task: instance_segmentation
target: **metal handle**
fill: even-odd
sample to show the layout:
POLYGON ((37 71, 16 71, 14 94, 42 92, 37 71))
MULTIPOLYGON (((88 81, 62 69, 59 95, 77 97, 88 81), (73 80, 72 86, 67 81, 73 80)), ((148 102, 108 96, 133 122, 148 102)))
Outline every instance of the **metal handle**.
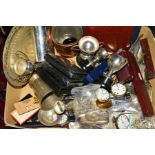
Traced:
POLYGON ((79 46, 80 45, 75 45, 71 47, 71 51, 80 51, 79 46))
POLYGON ((104 43, 103 42, 99 42, 99 48, 103 47, 104 43))

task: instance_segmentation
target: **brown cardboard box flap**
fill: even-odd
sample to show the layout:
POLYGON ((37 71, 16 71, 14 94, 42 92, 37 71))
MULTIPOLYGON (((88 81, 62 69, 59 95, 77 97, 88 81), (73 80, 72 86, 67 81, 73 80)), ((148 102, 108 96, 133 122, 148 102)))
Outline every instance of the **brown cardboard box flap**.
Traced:
POLYGON ((13 128, 16 123, 12 117, 11 114, 11 112, 15 109, 13 105, 15 105, 13 104, 19 101, 29 93, 33 96, 35 96, 33 91, 28 84, 22 88, 15 88, 13 87, 8 83, 7 82, 6 101, 4 115, 4 121, 7 126, 13 126, 13 128))

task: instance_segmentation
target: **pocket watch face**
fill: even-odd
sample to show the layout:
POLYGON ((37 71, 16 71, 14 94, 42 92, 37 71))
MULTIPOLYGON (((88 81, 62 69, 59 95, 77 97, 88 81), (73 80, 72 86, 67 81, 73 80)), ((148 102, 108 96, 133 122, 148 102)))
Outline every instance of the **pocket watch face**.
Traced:
POLYGON ((98 88, 96 91, 96 96, 97 100, 101 102, 106 101, 109 99, 110 95, 108 91, 106 89, 102 88, 98 88))
MULTIPOLYGON (((36 60, 36 50, 34 32, 33 27, 27 26, 16 26, 18 27, 13 27, 6 41, 3 54, 3 67, 5 75, 10 84, 11 84, 16 87, 20 87, 26 84, 29 79, 30 75, 25 75, 21 76, 15 73, 15 64, 17 64, 17 60, 22 59, 26 61, 28 61, 34 64, 36 60)), ((26 69, 26 66, 22 66, 25 67, 26 69)))
POLYGON ((123 114, 119 115, 121 116, 118 116, 117 120, 116 124, 117 122, 117 127, 120 129, 127 129, 129 127, 130 123, 127 115, 123 114))
POLYGON ((117 96, 121 96, 125 95, 125 94, 127 90, 125 85, 124 87, 124 85, 120 83, 117 83, 113 85, 111 89, 113 95, 117 96))

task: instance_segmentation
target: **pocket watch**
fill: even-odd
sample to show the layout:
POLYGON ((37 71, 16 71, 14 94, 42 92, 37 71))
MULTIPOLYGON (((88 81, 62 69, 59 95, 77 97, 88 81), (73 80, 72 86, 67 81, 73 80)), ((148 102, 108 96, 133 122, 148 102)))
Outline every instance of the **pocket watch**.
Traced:
POLYGON ((127 90, 126 86, 120 83, 117 83, 113 85, 112 84, 111 91, 114 96, 119 96, 117 97, 124 96, 126 94, 127 90))
POLYGON ((109 92, 105 89, 103 88, 98 88, 96 91, 96 97, 99 102, 103 102, 109 100, 110 96, 109 92))
POLYGON ((128 115, 123 113, 123 114, 118 115, 117 117, 113 117, 113 121, 115 124, 117 129, 128 129, 130 125, 130 121, 128 115))
POLYGON ((112 106, 112 101, 110 100, 106 100, 108 101, 101 102, 97 100, 96 102, 96 106, 100 108, 100 109, 104 109, 109 108, 112 106))
POLYGON ((103 88, 98 88, 96 91, 96 98, 97 98, 96 102, 96 106, 102 109, 109 108, 113 105, 112 104, 111 100, 109 100, 110 96, 109 92, 105 89, 103 88))

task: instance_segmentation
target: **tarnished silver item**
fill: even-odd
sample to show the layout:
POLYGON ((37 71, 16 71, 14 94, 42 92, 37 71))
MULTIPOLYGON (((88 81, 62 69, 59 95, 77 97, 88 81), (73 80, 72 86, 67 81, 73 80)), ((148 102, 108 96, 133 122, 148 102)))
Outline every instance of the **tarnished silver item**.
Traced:
POLYGON ((38 119, 40 123, 46 126, 53 126, 57 125, 59 120, 60 116, 55 113, 54 110, 47 110, 49 111, 40 110, 38 114, 38 119))
POLYGON ((95 64, 102 59, 103 59, 107 58, 109 54, 108 53, 104 48, 100 48, 98 52, 96 54, 94 59, 89 62, 86 66, 87 69, 89 66, 90 66, 95 64))
POLYGON ((94 54, 99 48, 99 43, 97 39, 91 36, 86 36, 82 37, 79 41, 79 44, 78 45, 80 50, 85 53, 88 54, 94 54))
POLYGON ((48 49, 47 34, 47 27, 43 26, 35 26, 34 28, 35 38, 36 44, 37 58, 37 62, 42 62, 46 59, 44 59, 45 54, 47 54, 49 49, 48 49))
POLYGON ((35 42, 34 31, 33 27, 27 26, 21 27, 23 26, 16 26, 18 27, 13 27, 6 41, 3 54, 3 69, 6 77, 9 83, 15 87, 21 87, 27 84, 32 72, 33 72, 32 66, 36 61, 36 53, 35 42), (22 66, 19 65, 22 63, 22 66))
POLYGON ((30 80, 29 81, 30 88, 31 86, 32 88, 33 89, 41 104, 41 109, 46 110, 48 110, 53 109, 56 101, 60 99, 54 94, 54 93, 52 89, 36 74, 33 74, 30 80))

